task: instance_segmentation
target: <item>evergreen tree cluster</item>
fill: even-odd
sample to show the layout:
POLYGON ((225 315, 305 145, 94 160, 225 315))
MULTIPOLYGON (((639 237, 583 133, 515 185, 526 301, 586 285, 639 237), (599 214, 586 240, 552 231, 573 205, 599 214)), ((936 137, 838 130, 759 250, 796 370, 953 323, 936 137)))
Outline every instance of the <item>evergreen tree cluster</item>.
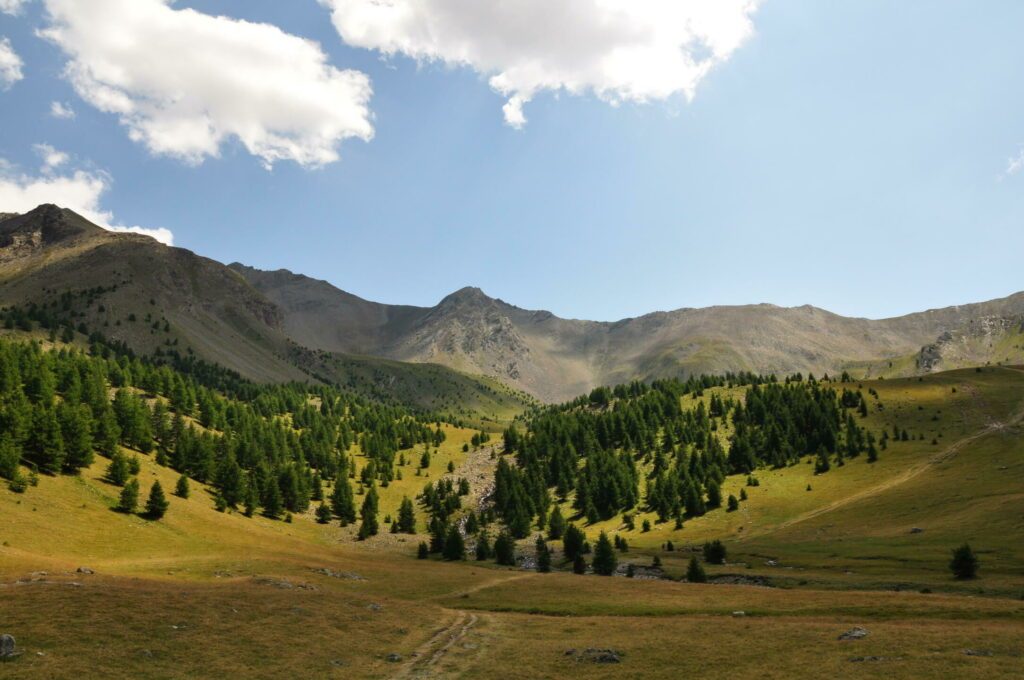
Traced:
MULTIPOLYGON (((356 473, 351 451, 356 444, 371 461, 363 471, 364 483, 386 485, 396 476, 396 452, 421 444, 436 447, 446 438, 438 420, 394 406, 372 402, 354 394, 323 385, 255 385, 224 370, 196 362, 171 363, 137 357, 120 347, 96 340, 88 350, 69 348, 44 350, 40 343, 1 339, 0 344, 0 475, 18 490, 26 489, 24 468, 48 475, 73 474, 92 464, 97 453, 110 459, 106 479, 125 488, 139 469, 137 454, 125 454, 125 448, 154 457, 155 462, 181 473, 175 494, 187 498, 189 479, 212 485, 219 509, 244 507, 248 516, 259 510, 271 517, 306 511, 312 500, 324 501, 324 483, 334 483, 328 505, 333 515, 345 522, 356 521, 355 505, 349 480, 356 473)), ((145 511, 156 518, 166 511, 166 496, 161 488, 145 511)), ((139 501, 138 489, 126 491, 121 508, 133 512, 139 501)), ((16 316, 8 309, 6 319, 16 316)))
POLYGON ((738 509, 741 498, 723 499, 721 486, 727 474, 752 474, 757 468, 791 466, 809 455, 839 464, 867 450, 870 462, 878 459, 874 435, 860 426, 851 411, 864 408, 862 393, 845 389, 841 397, 827 382, 795 375, 780 383, 776 378, 742 374, 629 384, 599 389, 566 404, 535 410, 526 421, 525 433, 513 425, 505 432, 506 456, 499 461, 495 476, 495 511, 516 538, 526 537, 536 517, 541 529, 554 499, 571 500, 577 515, 592 524, 638 508, 657 513, 660 522, 674 518, 680 527, 684 518, 699 516, 727 504, 729 511, 738 509), (747 387, 742 401, 712 391, 710 397, 684 409, 685 395, 702 396, 704 391, 716 386, 747 387), (718 431, 728 425, 731 435, 725 440, 718 431))

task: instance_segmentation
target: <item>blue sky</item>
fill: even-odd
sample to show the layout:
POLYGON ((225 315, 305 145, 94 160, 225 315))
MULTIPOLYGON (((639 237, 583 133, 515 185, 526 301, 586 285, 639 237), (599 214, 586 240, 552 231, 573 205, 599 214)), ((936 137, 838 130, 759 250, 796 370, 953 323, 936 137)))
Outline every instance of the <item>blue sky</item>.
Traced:
POLYGON ((518 130, 502 117, 508 94, 495 91, 488 69, 423 62, 344 44, 325 6, 313 0, 196 0, 172 6, 270 25, 319 43, 333 69, 359 71, 370 80, 372 140, 347 139, 336 146, 341 159, 313 167, 284 159, 267 169, 265 159, 230 134, 202 161, 158 153, 142 141, 133 141, 120 117, 84 99, 64 71, 71 56, 58 40, 37 34, 51 24, 40 0, 0 17, 0 35, 22 62, 21 77, 0 90, 0 156, 7 179, 69 177, 76 171, 105 181, 100 207, 114 224, 169 228, 177 244, 218 260, 302 272, 372 300, 429 306, 461 286, 473 285, 521 307, 547 309, 566 317, 608 320, 679 307, 766 302, 789 306, 808 303, 848 315, 879 317, 1002 296, 1024 288, 1024 173, 1013 162, 1024 149, 1024 3, 933 2, 764 0, 751 16, 754 32, 698 82, 692 102, 680 94, 643 103, 610 104, 592 93, 537 91, 524 109, 528 121, 518 130), (44 171, 40 144, 68 155, 44 171), (74 110, 73 120, 50 116, 55 100, 74 110))

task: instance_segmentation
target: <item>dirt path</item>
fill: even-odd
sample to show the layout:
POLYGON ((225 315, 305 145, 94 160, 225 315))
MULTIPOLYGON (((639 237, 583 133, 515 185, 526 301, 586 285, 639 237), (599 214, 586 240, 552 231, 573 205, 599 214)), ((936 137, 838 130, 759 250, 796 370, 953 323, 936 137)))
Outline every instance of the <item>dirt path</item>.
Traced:
POLYGON ((425 678, 436 677, 434 670, 435 666, 444 658, 455 645, 464 640, 469 632, 476 626, 480 619, 477 614, 459 610, 454 612, 455 618, 450 624, 440 629, 428 640, 417 648, 412 654, 410 659, 392 676, 392 680, 399 680, 405 678, 425 678))
POLYGON ((853 503, 875 496, 912 480, 933 466, 948 461, 966 446, 989 435, 1019 424, 1024 420, 1024 406, 1004 422, 992 421, 983 429, 960 439, 927 460, 916 464, 879 484, 800 515, 757 534, 771 533, 817 517, 853 503))

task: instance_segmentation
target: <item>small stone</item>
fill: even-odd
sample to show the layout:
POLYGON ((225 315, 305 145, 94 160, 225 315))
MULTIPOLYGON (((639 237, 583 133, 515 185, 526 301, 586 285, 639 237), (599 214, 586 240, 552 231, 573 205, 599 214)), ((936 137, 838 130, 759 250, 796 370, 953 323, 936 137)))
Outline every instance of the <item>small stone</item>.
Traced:
POLYGON ((885 660, 885 657, 875 656, 858 656, 856 657, 852 657, 848 660, 853 663, 868 662, 876 662, 885 660))
POLYGON ((868 636, 869 632, 865 629, 861 627, 854 627, 854 628, 841 634, 838 638, 840 640, 857 640, 862 639, 868 636))
POLYGON ((391 653, 386 656, 388 662, 396 663, 402 661, 402 656, 397 653, 391 653))
POLYGON ((912 527, 910 531, 911 534, 919 534, 924 532, 924 529, 919 527, 912 527))
POLYGON ((77 573, 91 575, 95 573, 90 567, 81 566, 77 569, 77 573))
POLYGON ((966 649, 962 652, 966 655, 970 656, 989 657, 993 655, 993 652, 990 650, 974 649, 966 649))
POLYGON ((383 606, 379 604, 376 603, 372 603, 367 606, 367 609, 372 610, 370 611, 378 612, 383 610, 383 606))
POLYGON ((737 610, 732 612, 732 616, 735 617, 744 617, 746 616, 746 612, 741 610, 737 610))
POLYGON ((8 634, 0 635, 0 659, 5 659, 12 658, 17 655, 15 649, 16 645, 16 642, 14 637, 8 634))

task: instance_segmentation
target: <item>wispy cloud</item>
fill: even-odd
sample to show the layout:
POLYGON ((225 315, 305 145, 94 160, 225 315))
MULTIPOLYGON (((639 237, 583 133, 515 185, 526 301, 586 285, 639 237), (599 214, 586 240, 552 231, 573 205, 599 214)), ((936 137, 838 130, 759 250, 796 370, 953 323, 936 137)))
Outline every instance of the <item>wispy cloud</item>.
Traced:
POLYGON ((52 101, 50 109, 50 115, 54 118, 64 120, 70 120, 76 118, 76 113, 70 105, 57 101, 52 101))
POLYGON ((1008 159, 1006 168, 1002 177, 1008 177, 1016 174, 1024 169, 1024 145, 1016 155, 1008 159))
POLYGON ((8 38, 0 38, 0 89, 6 89, 24 78, 22 68, 25 64, 14 50, 8 38))

